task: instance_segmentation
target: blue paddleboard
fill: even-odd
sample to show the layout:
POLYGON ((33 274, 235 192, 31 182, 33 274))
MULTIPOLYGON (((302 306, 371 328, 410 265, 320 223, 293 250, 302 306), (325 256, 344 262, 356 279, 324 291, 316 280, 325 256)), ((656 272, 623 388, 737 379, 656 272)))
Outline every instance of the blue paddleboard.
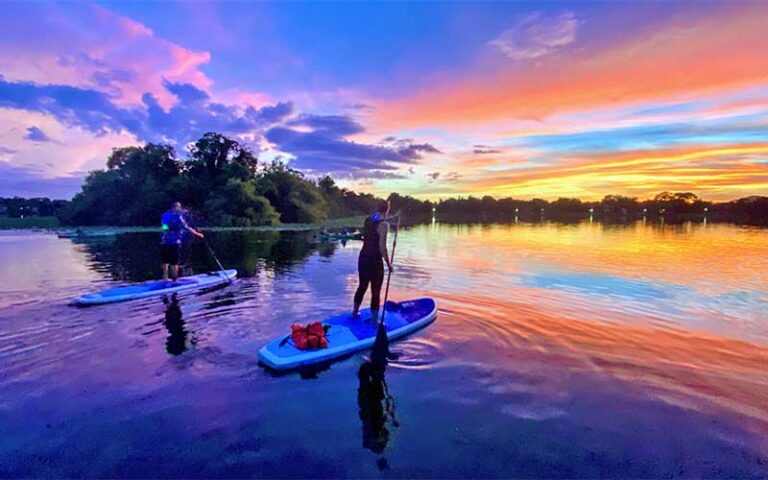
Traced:
POLYGON ((67 231, 61 231, 57 233, 57 237, 63 239, 97 238, 116 236, 118 232, 114 231, 91 231, 87 232, 67 231))
POLYGON ((109 289, 98 292, 81 295, 73 299, 73 303, 77 305, 96 305, 137 299, 216 286, 230 281, 236 277, 238 270, 231 269, 184 277, 174 281, 167 281, 157 280, 109 289))
MULTIPOLYGON (((374 343, 378 327, 371 319, 370 308, 360 311, 360 317, 354 319, 349 312, 331 317, 321 322, 331 327, 327 330, 328 348, 321 349, 299 350, 289 336, 283 335, 263 347, 259 353, 259 358, 262 363, 275 370, 286 370, 333 360, 371 347, 374 343)), ((388 338, 390 341, 400 338, 426 326, 436 319, 437 311, 436 302, 429 297, 397 303, 388 301, 385 323, 388 338)))

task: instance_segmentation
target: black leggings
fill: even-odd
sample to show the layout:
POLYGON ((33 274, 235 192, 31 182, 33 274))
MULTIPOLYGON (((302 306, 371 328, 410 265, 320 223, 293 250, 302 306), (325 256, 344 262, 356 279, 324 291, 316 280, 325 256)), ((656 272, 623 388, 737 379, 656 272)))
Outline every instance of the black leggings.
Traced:
POLYGON ((380 303, 380 298, 384 277, 384 268, 382 256, 364 256, 360 255, 358 262, 359 284, 354 297, 354 301, 355 305, 360 305, 367 290, 370 282, 371 286, 371 306, 372 312, 378 311, 380 303))

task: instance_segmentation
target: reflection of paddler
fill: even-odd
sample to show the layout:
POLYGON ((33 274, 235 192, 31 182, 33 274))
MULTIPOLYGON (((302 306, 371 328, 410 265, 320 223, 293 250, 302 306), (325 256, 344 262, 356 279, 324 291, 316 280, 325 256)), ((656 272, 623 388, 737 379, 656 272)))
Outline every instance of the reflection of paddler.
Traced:
POLYGON ((385 371, 385 365, 379 365, 366 361, 360 367, 358 371, 358 378, 359 382, 358 395, 359 416, 362 423, 362 443, 363 447, 375 453, 383 452, 387 445, 390 433, 387 425, 390 421, 393 427, 398 426, 395 416, 395 407, 394 400, 389 394, 384 375, 385 371))
POLYGON ((164 324, 169 334, 167 338, 165 346, 167 353, 174 355, 179 355, 187 349, 186 343, 187 337, 187 333, 185 329, 185 323, 183 319, 183 315, 176 294, 171 296, 170 300, 164 296, 163 301, 166 305, 164 324))

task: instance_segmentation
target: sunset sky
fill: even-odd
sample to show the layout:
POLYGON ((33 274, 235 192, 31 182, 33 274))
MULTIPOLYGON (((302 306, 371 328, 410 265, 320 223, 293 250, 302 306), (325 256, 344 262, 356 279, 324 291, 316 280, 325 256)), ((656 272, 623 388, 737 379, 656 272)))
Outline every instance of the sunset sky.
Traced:
POLYGON ((211 129, 239 138, 267 161, 278 157, 313 176, 329 173, 349 188, 383 194, 393 191, 433 199, 461 195, 596 199, 612 192, 645 198, 664 190, 687 191, 718 201, 768 192, 768 4, 739 0, 719 2, 429 2, 415 3, 95 2, 3 2, 0 18, 0 195, 72 197, 88 171, 102 167, 112 147, 154 142, 170 142, 182 153, 188 143, 211 129))

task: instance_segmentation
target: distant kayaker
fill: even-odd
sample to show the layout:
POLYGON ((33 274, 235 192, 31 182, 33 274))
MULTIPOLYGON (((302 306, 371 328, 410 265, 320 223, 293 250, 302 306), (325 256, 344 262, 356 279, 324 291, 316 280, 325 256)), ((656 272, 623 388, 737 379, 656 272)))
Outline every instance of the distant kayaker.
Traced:
POLYGON ((353 316, 357 317, 365 294, 370 283, 371 289, 371 303, 372 321, 377 323, 381 291, 384 279, 384 263, 386 263, 390 271, 393 269, 387 248, 387 237, 389 226, 387 219, 390 207, 388 202, 382 201, 377 204, 375 212, 365 219, 363 230, 363 246, 360 252, 358 262, 359 285, 354 296, 353 316))
POLYGON ((169 265, 172 271, 171 278, 175 281, 179 276, 180 251, 183 238, 184 231, 187 231, 198 237, 203 238, 203 234, 189 226, 183 216, 182 206, 180 202, 175 202, 170 209, 162 214, 161 219, 162 229, 163 233, 161 242, 160 251, 162 262, 161 268, 162 274, 162 278, 165 282, 169 280, 169 265))

